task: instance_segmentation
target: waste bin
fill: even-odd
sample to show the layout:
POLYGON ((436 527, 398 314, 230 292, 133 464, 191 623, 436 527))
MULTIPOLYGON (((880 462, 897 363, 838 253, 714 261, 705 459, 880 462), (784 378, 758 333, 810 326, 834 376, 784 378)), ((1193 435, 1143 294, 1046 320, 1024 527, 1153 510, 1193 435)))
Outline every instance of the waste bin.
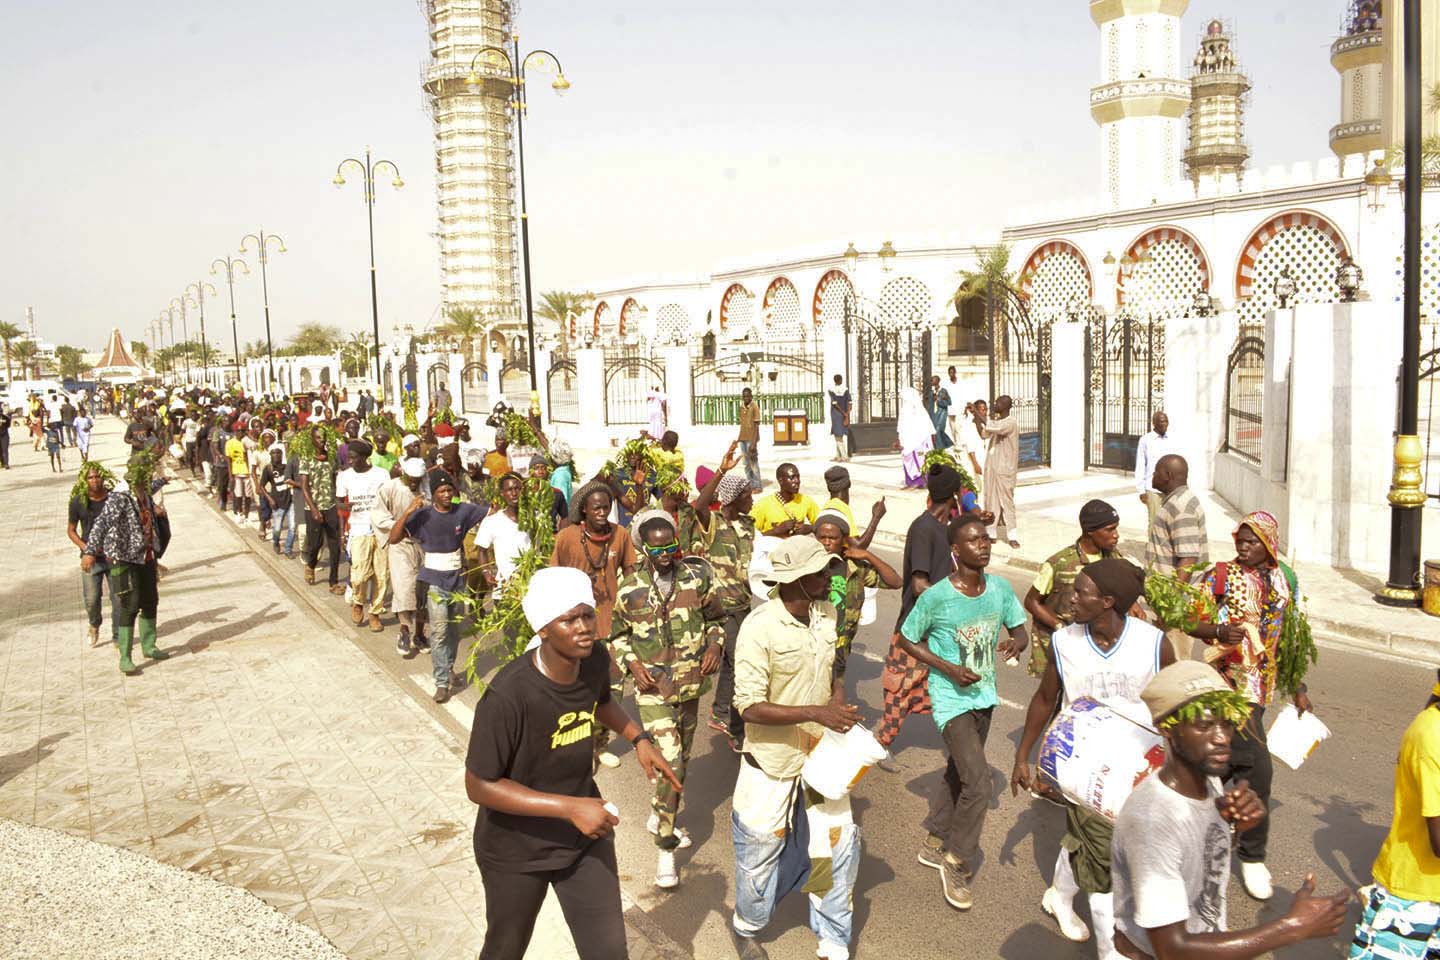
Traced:
POLYGON ((772 423, 772 441, 775 446, 808 444, 808 413, 800 409, 774 411, 772 423))

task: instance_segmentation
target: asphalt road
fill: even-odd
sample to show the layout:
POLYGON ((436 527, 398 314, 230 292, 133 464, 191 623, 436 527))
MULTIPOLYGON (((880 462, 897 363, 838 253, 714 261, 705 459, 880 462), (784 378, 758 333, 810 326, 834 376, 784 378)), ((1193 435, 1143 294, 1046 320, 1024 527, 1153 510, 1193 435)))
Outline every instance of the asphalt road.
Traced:
MULTIPOLYGON (((987 751, 992 773, 992 800, 982 839, 983 856, 974 885, 975 908, 962 914, 942 900, 937 872, 915 862, 928 793, 944 765, 938 734, 930 717, 912 717, 894 746, 901 773, 872 772, 856 787, 852 805, 863 834, 864 854, 855 891, 853 956, 932 957, 1077 958, 1094 957, 1094 946, 1067 943, 1039 908, 1063 830, 1063 813, 1049 804, 1010 796, 1008 777, 1033 681, 1018 667, 1001 669, 998 707, 987 751)), ((1230 888, 1229 915, 1232 930, 1282 914, 1306 872, 1315 872, 1321 892, 1368 883, 1371 863, 1389 825, 1394 760, 1400 735, 1424 703, 1433 679, 1431 668, 1325 646, 1309 680, 1312 700, 1334 735, 1296 772, 1277 763, 1270 860, 1278 893, 1266 906, 1249 900, 1236 874, 1230 888)), ((733 905, 733 849, 729 834, 730 798, 739 760, 703 723, 695 745, 680 820, 695 844, 678 855, 682 885, 670 893, 653 887, 655 848, 644 828, 650 788, 627 752, 620 768, 600 772, 601 789, 623 812, 617 835, 623 888, 659 929, 699 958, 734 956, 727 929, 733 905)), ((356 644, 429 706, 456 737, 455 754, 462 755, 476 696, 468 689, 441 708, 430 703, 429 656, 405 659, 394 653, 394 615, 388 615, 384 634, 349 627, 343 602, 299 581, 300 563, 277 558, 262 548, 276 575, 351 630, 356 644)), ((882 592, 877 623, 862 629, 849 670, 852 695, 873 727, 880 714, 879 670, 898 607, 898 592, 882 592)), ((804 897, 793 896, 784 901, 761 939, 775 960, 815 956, 804 897)), ((1311 958, 1344 956, 1349 926, 1333 942, 1305 944, 1280 955, 1311 958)), ((1022 593, 1029 575, 995 566, 1022 593)))

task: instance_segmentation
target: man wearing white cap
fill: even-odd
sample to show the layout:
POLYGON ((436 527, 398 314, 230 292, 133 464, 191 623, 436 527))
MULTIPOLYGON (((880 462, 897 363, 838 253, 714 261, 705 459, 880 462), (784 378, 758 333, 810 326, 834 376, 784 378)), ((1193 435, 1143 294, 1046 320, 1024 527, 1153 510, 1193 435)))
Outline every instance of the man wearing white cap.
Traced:
POLYGON ((846 733, 859 719, 858 709, 845 702, 843 678, 836 678, 837 612, 829 600, 831 574, 840 572, 840 562, 812 537, 791 537, 769 554, 773 572, 763 582, 778 586, 778 595, 749 614, 740 628, 735 655, 734 709, 745 721, 745 742, 732 807, 732 836, 736 853, 736 906, 731 925, 741 960, 764 960, 769 954, 753 939, 767 925, 780 898, 797 887, 810 894, 810 925, 819 940, 817 955, 825 960, 848 960, 853 911, 852 893, 860 857, 860 840, 847 797, 812 801, 812 792, 800 788, 800 774, 810 748, 826 729, 846 733), (782 855, 795 813, 804 817, 809 830, 808 870, 798 877, 782 868, 782 855))
POLYGON ((392 603, 400 621, 400 630, 396 648, 403 657, 428 647, 423 632, 423 608, 419 605, 424 586, 417 583, 417 574, 424 557, 417 540, 406 535, 397 542, 389 542, 390 534, 399 518, 405 515, 413 502, 426 496, 424 462, 418 458, 406 458, 400 462, 401 474, 384 482, 376 492, 370 511, 370 520, 378 538, 385 546, 393 594, 392 603))
POLYGON ((487 930, 479 960, 509 960, 525 955, 539 910, 552 886, 573 935, 580 960, 626 960, 628 953, 612 831, 619 822, 618 809, 603 800, 593 778, 592 745, 596 725, 603 725, 634 743, 637 761, 652 782, 663 775, 678 792, 681 786, 647 734, 610 695, 609 655, 597 645, 593 595, 589 578, 576 568, 554 567, 538 570, 529 581, 522 605, 526 618, 538 635, 539 645, 498 671, 476 708, 467 755, 465 781, 468 798, 480 806, 474 834, 474 849, 486 896, 487 930))

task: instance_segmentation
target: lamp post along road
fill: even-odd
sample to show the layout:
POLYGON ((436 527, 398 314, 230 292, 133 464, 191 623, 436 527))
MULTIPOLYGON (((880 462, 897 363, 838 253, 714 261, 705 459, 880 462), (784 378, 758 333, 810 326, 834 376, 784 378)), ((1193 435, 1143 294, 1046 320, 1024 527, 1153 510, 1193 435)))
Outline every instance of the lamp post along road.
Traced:
POLYGON ((216 290, 212 285, 203 280, 198 280, 188 285, 185 291, 185 295, 192 295, 199 310, 201 341, 202 365, 202 371, 208 371, 208 343, 206 335, 204 307, 206 291, 212 296, 216 295, 216 290))
MULTIPOLYGON (((268 276, 267 267, 271 243, 278 243, 277 253, 287 252, 283 239, 274 233, 268 234, 262 229, 256 233, 247 235, 241 240, 240 253, 245 253, 251 240, 255 241, 257 247, 262 281, 262 297, 266 334, 268 374, 267 381, 267 389, 274 389, 273 346, 268 298, 268 276)), ((235 334, 232 286, 232 338, 235 342, 237 357, 237 378, 238 376, 238 339, 235 334)), ((248 266, 244 271, 245 275, 249 274, 248 266)))
POLYGON ((488 65, 504 70, 507 75, 501 78, 510 84, 512 91, 511 107, 515 114, 520 207, 522 262, 530 383, 530 414, 537 417, 540 411, 535 353, 536 349, 530 262, 528 213, 524 165, 523 119, 529 106, 525 89, 527 69, 532 68, 557 74, 551 87, 562 96, 570 87, 557 56, 540 48, 521 57, 518 32, 511 35, 512 51, 508 53, 502 46, 487 46, 478 51, 472 59, 466 84, 473 86, 482 83, 482 78, 475 70, 482 57, 488 65))
MULTIPOLYGON (((239 268, 242 277, 251 274, 245 261, 227 256, 222 259, 218 258, 212 262, 210 272, 212 276, 219 276, 217 270, 223 269, 228 288, 232 331, 232 348, 234 352, 234 364, 236 381, 240 381, 240 361, 234 297, 235 272, 239 268)), ((268 312, 267 306, 267 350, 269 343, 268 312)))
POLYGON ((1421 485, 1422 446, 1418 434, 1421 262, 1421 215, 1423 168, 1422 139, 1421 2, 1408 2, 1403 5, 1403 44, 1405 131, 1404 154, 1404 298, 1399 403, 1392 481, 1387 499, 1391 506, 1391 538, 1387 583, 1375 598, 1385 605, 1414 606, 1420 602, 1421 510, 1427 499, 1421 485))
POLYGON ((157 321, 159 323, 161 336, 160 340, 162 353, 166 348, 164 336, 167 322, 169 327, 171 356, 169 357, 168 370, 173 373, 174 367, 173 349, 175 345, 174 330, 174 302, 172 298, 172 304, 161 311, 157 321))
POLYGON ((383 394, 383 381, 378 314, 378 288, 376 274, 373 211, 375 199, 375 174, 383 167, 388 167, 393 174, 392 186, 399 190, 404 184, 397 166, 391 160, 372 161, 372 150, 367 145, 363 162, 356 158, 347 158, 338 164, 332 183, 338 188, 346 184, 342 171, 349 165, 355 165, 363 175, 363 198, 366 206, 369 237, 370 276, 376 389, 383 394))
MULTIPOLYGON (((188 288, 180 297, 172 298, 171 309, 179 307, 182 323, 182 341, 185 345, 184 352, 186 378, 188 383, 191 374, 189 357, 190 343, 188 336, 188 324, 187 307, 196 303, 188 297, 188 288)), ((173 315, 172 317, 172 346, 173 344, 173 315)))

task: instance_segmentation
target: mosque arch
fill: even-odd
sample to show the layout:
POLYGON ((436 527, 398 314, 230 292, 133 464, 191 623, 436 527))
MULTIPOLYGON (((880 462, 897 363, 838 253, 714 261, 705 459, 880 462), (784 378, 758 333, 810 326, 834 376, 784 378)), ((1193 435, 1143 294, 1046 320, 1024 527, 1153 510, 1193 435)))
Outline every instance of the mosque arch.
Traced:
POLYGON ((1031 317, 1038 319, 1060 316, 1069 310, 1073 301, 1078 297, 1088 306, 1095 298, 1094 273, 1086 257, 1077 245, 1067 240, 1057 238, 1046 241, 1037 246, 1025 260, 1019 275, 1019 293, 1027 302, 1031 317))
POLYGON ((823 275, 817 283, 812 302, 812 320, 815 328, 842 329, 844 322, 846 302, 848 298, 853 303, 854 294, 852 282, 843 270, 833 269, 823 275))
POLYGON ((762 315, 766 336, 777 340, 800 340, 806 337, 806 329, 801 319, 800 301, 797 290, 787 277, 777 276, 768 286, 762 302, 762 315))
POLYGON ((1276 279, 1287 274, 1295 283, 1296 293, 1291 303, 1322 303, 1338 301, 1340 293, 1335 277, 1337 266, 1349 253, 1349 246, 1341 230, 1327 218, 1310 210, 1292 210, 1272 217, 1258 227, 1241 248, 1235 270, 1235 302, 1242 324, 1254 325, 1262 322, 1265 312, 1279 305, 1274 290, 1276 279))
POLYGON ((1197 238, 1191 233, 1173 225, 1163 225, 1146 230, 1128 246, 1115 277, 1117 303, 1123 307, 1127 304, 1160 312, 1176 311, 1183 313, 1190 309, 1198 290, 1211 291, 1212 270, 1208 256, 1197 238), (1137 272, 1134 266, 1148 256, 1145 268, 1137 272))
POLYGON ((743 339, 749 332, 752 323, 754 310, 754 297, 743 284, 737 282, 728 287, 721 299, 719 319, 719 329, 733 339, 743 339))

